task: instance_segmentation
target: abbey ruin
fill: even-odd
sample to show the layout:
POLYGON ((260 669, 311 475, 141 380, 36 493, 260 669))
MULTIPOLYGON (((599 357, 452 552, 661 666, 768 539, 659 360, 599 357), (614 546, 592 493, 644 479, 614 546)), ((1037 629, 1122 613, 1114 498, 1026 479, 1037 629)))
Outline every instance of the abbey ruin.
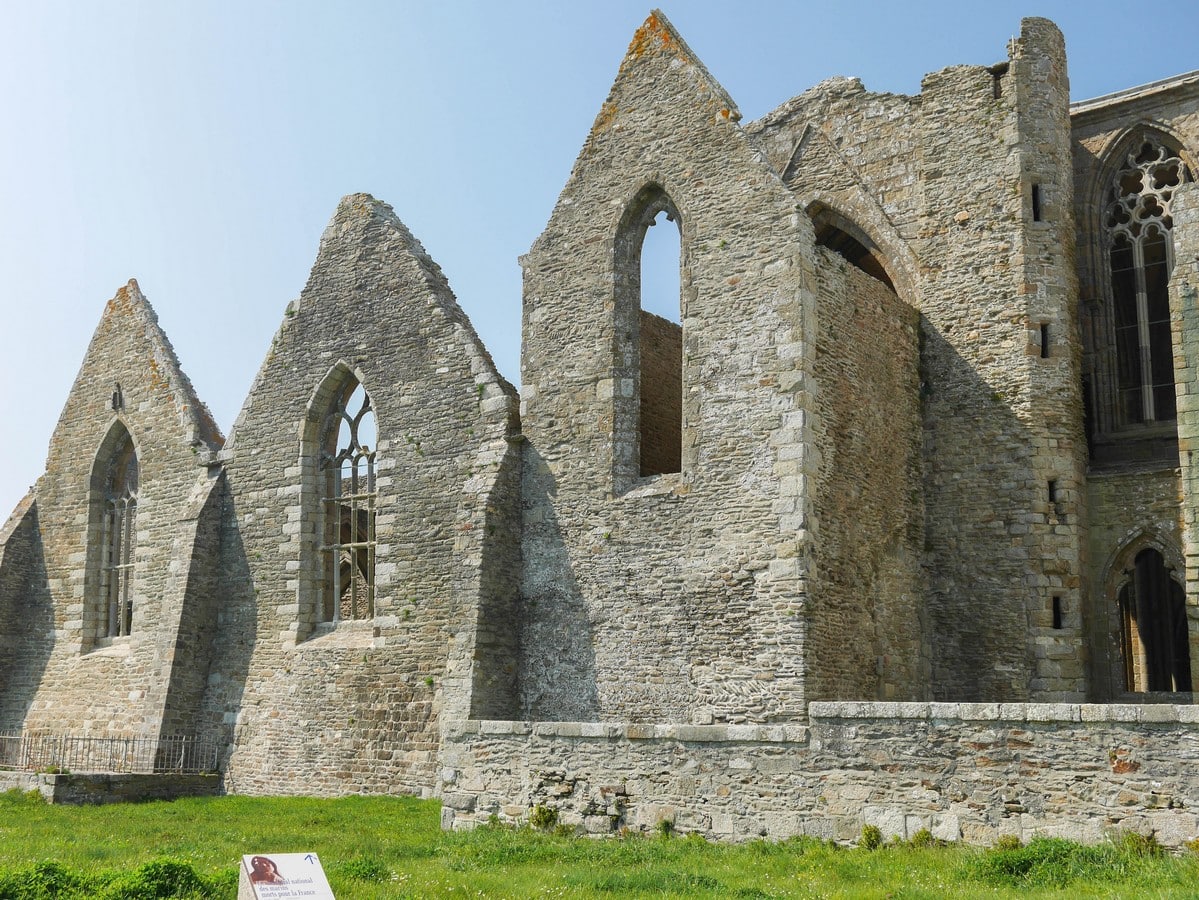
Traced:
POLYGON ((918 97, 869 93, 857 79, 829 79, 751 124, 659 12, 639 28, 545 229, 524 258, 522 392, 500 377, 437 267, 388 206, 365 195, 346 196, 333 215, 305 290, 290 306, 227 440, 202 405, 134 281, 108 302, 50 444, 45 473, 0 532, 0 733, 213 740, 223 791, 259 794, 417 793, 441 798, 446 828, 525 817, 539 803, 587 833, 652 828, 659 822, 722 839, 807 834, 852 841, 864 825, 979 842, 1049 833, 1096 841, 1114 827, 1152 833, 1172 847, 1199 836, 1199 707, 1190 705, 1199 669, 1199 303, 1199 72, 1070 106, 1063 37, 1050 21, 1028 18, 999 65, 955 67, 926 76, 918 97), (677 323, 641 309, 641 241, 653 223, 679 231, 681 296, 677 323))

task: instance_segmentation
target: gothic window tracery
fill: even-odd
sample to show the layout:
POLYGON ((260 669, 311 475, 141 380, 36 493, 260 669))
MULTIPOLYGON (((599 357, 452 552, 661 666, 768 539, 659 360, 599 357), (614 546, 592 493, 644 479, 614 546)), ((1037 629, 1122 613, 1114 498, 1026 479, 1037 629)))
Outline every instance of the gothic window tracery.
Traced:
POLYGON ((370 397, 356 380, 352 379, 339 393, 323 424, 320 460, 322 527, 321 553, 324 573, 320 617, 322 621, 335 623, 343 620, 372 618, 375 614, 375 532, 377 500, 376 464, 376 423, 370 397))
POLYGON ((1147 138, 1134 145, 1109 187, 1104 213, 1111 284, 1112 324, 1115 349, 1115 406, 1112 424, 1118 429, 1136 425, 1174 421, 1175 417, 1175 396, 1168 288, 1169 275, 1173 262, 1171 203, 1176 186, 1191 177, 1179 155, 1160 142, 1147 138))
POLYGON ((139 469, 137 453, 127 433, 110 460, 105 478, 104 505, 102 520, 102 551, 100 590, 104 612, 104 623, 100 629, 103 637, 125 636, 131 633, 133 606, 132 585, 136 544, 136 528, 139 469))

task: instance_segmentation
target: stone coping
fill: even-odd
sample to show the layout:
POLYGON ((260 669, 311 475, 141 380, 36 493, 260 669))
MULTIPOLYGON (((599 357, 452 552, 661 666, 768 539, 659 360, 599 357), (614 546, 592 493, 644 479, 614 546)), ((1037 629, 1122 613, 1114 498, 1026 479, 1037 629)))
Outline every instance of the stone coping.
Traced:
POLYGON ((443 723, 446 736, 518 736, 583 738, 613 740, 671 740, 701 743, 738 742, 779 743, 807 742, 809 727, 796 724, 778 725, 696 725, 681 723, 562 722, 539 722, 496 720, 450 720, 443 723))
MULTIPOLYGON (((815 724, 832 720, 904 720, 1000 722, 1054 724, 1096 723, 1166 724, 1199 725, 1199 705, 1140 703, 1087 704, 1067 703, 990 703, 819 701, 809 705, 809 720, 815 724)), ((699 743, 743 742, 770 743, 802 743, 808 740, 810 726, 797 724, 757 725, 696 725, 681 723, 570 722, 536 722, 517 720, 467 720, 444 720, 443 726, 446 737, 499 736, 620 740, 672 740, 699 743)))
POLYGON ((1199 706, 1146 703, 1081 704, 1073 703, 980 703, 826 701, 811 703, 809 707, 810 720, 847 719, 910 719, 1052 723, 1118 722, 1123 723, 1199 723, 1199 706))

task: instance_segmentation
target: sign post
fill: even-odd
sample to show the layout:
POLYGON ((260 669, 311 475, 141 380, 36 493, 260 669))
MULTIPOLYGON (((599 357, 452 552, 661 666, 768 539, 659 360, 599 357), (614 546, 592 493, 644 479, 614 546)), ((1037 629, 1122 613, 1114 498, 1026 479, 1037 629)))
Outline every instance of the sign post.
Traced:
POLYGON ((330 900, 335 900, 318 856, 314 853, 283 853, 279 854, 255 854, 243 856, 239 883, 238 900, 330 900))

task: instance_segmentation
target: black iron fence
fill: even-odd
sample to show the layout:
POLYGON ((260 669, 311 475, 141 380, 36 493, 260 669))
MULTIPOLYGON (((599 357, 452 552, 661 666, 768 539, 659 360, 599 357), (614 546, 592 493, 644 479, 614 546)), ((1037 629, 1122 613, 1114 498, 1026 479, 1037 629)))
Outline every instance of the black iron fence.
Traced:
POLYGON ((219 747, 215 742, 185 737, 163 738, 79 737, 44 734, 0 734, 0 768, 39 772, 114 773, 152 774, 157 773, 196 774, 215 773, 218 769, 219 747))

